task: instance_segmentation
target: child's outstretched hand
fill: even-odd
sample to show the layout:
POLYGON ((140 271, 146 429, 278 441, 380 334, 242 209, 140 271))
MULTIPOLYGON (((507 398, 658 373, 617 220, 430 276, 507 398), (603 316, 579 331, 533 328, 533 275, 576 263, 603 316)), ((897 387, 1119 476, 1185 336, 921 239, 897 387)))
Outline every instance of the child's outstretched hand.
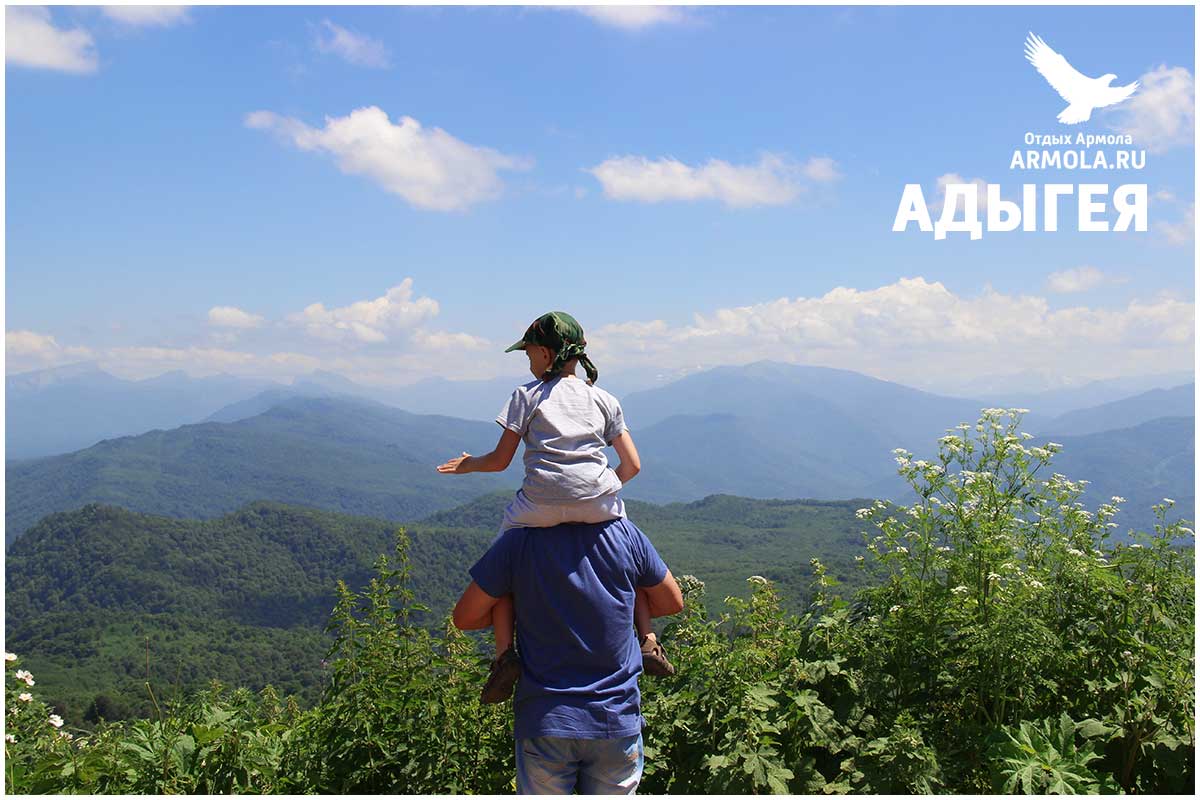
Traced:
POLYGON ((438 472, 446 474, 465 474, 470 471, 463 468, 463 463, 471 456, 464 451, 461 456, 452 459, 437 467, 438 472))

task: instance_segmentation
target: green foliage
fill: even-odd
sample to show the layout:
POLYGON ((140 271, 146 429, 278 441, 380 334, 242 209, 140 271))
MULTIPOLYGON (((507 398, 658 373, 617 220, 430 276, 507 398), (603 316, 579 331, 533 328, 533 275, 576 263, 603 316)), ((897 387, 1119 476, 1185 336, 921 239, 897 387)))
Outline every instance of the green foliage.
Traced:
MULTIPOLYGON (((663 643, 679 671, 673 677, 642 680, 647 752, 643 791, 707 793, 1065 793, 1070 792, 1187 793, 1194 783, 1194 574, 1190 528, 1168 518, 1173 502, 1156 505, 1159 525, 1127 544, 1110 541, 1120 497, 1089 513, 1077 499, 1084 483, 1047 471, 1056 446, 1027 447, 1018 431, 1019 413, 988 409, 974 429, 963 425, 941 440, 937 458, 927 462, 898 451, 899 468, 921 499, 906 507, 872 504, 857 515, 873 527, 860 568, 871 585, 848 602, 837 595, 838 581, 818 558, 811 561, 812 599, 799 617, 787 609, 773 580, 751 576, 748 597, 728 596, 718 617, 709 615, 703 582, 684 574, 685 610, 664 628, 663 643)), ((509 710, 477 702, 487 663, 472 640, 445 624, 435 633, 420 621, 427 612, 416 600, 417 542, 400 533, 392 558, 379 558, 362 592, 340 583, 329 627, 328 682, 312 710, 279 701, 272 690, 228 692, 219 686, 160 707, 152 692, 153 718, 102 724, 69 740, 48 707, 25 693, 33 679, 10 662, 6 671, 6 787, 13 792, 160 792, 421 793, 510 792, 514 767, 509 710)))
POLYGON ((478 695, 486 670, 472 643, 448 623, 440 640, 413 622, 412 612, 425 609, 414 601, 407 537, 402 530, 397 540, 394 563, 382 556, 376 564, 377 576, 360 596, 341 585, 330 625, 337 639, 330 653, 332 676, 316 712, 307 716, 296 732, 296 746, 287 759, 297 791, 329 793, 391 793, 412 794, 510 791, 514 766, 510 714, 497 706, 481 706, 478 695))
MULTIPOLYGON (((147 716, 154 710, 143 685, 148 681, 163 698, 202 689, 210 679, 258 690, 269 684, 310 706, 316 702, 327 673, 320 668, 318 654, 330 645, 322 629, 335 602, 338 578, 357 591, 368 582, 375 557, 389 550, 393 526, 385 521, 259 501, 216 520, 179 520, 96 505, 48 517, 12 545, 7 558, 6 616, 9 647, 19 652, 68 720, 79 725, 99 694, 111 697, 126 716, 147 716)), ((850 502, 766 501, 717 496, 696 502, 663 507, 629 502, 630 512, 674 568, 704 575, 719 596, 747 593, 744 575, 760 569, 779 586, 787 607, 799 610, 808 596, 809 554, 817 554, 851 582, 865 579, 853 569, 852 554, 862 548, 850 502)), ((423 603, 442 612, 461 592, 464 569, 488 546, 510 493, 488 495, 411 527, 412 588, 423 603)), ((426 627, 438 627, 439 615, 417 612, 415 618, 426 627)))
POLYGON ((1007 726, 1002 729, 1004 740, 993 747, 991 757, 995 770, 994 781, 996 791, 1008 794, 1077 794, 1116 793, 1116 786, 1110 775, 1096 776, 1088 766, 1103 757, 1094 750, 1095 741, 1086 739, 1083 747, 1076 746, 1077 732, 1094 736, 1102 734, 1108 729, 1093 719, 1076 725, 1064 711, 1057 720, 1046 719, 1039 722, 1023 721, 1014 729, 1007 726))

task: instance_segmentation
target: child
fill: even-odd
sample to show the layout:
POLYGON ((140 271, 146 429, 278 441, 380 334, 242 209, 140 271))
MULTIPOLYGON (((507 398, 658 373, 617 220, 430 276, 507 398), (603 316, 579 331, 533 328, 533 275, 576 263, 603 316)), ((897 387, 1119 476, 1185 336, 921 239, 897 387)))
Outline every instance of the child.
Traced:
MULTIPOLYGON (((436 468, 442 473, 497 472, 507 468, 521 439, 525 441, 525 480, 506 510, 500 531, 516 527, 551 527, 565 522, 598 523, 627 516, 618 491, 641 470, 638 455, 617 398, 594 385, 599 374, 585 352, 586 343, 580 325, 565 312, 549 312, 531 323, 523 338, 505 351, 524 350, 535 381, 519 386, 495 420, 505 429, 494 451, 477 458, 465 453, 436 468), (616 470, 612 470, 603 451, 610 444, 621 458, 616 470), (588 377, 586 384, 574 375, 577 364, 583 365, 588 377)), ((481 697, 484 703, 499 702, 509 697, 520 673, 520 662, 513 649, 514 615, 511 596, 506 596, 494 607, 492 619, 497 653, 481 697)), ((675 673, 651 629, 649 608, 640 588, 635 601, 635 622, 647 674, 668 675, 675 673)))

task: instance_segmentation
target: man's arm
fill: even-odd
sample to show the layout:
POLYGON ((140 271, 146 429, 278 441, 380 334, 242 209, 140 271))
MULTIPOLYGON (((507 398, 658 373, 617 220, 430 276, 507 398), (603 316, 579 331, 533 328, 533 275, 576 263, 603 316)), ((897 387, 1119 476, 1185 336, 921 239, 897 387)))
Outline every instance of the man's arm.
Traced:
POLYGON ((640 472, 640 460, 637 450, 630 433, 626 430, 613 440, 612 445, 621 461, 615 471, 618 478, 623 484, 627 483, 640 472))
POLYGON ((477 630, 492 626, 492 609, 500 599, 492 597, 482 590, 476 582, 472 581, 458 601, 453 611, 453 623, 459 630, 477 630))
POLYGON ((659 617, 673 615, 683 610, 684 605, 681 591, 669 569, 668 569, 664 580, 654 586, 643 589, 651 617, 659 617))
POLYGON ((437 471, 444 474, 464 474, 474 472, 500 472, 508 468, 520 442, 520 435, 506 428, 500 438, 494 450, 483 456, 471 456, 465 452, 459 457, 454 458, 437 467, 437 471))

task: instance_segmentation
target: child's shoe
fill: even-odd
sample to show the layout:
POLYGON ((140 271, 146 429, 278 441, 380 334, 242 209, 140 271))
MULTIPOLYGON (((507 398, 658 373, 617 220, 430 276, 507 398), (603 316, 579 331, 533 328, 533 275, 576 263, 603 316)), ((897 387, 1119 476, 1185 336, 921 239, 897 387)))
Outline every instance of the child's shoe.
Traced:
POLYGON ((653 632, 643 637, 641 641, 641 653, 643 661, 643 669, 648 674, 658 676, 667 676, 674 675, 676 671, 674 666, 667 660, 664 650, 653 632))
POLYGON ((506 651, 491 663, 489 676, 481 692, 481 702, 485 704, 498 703, 508 699, 512 695, 514 687, 521 674, 521 662, 511 645, 506 651))

